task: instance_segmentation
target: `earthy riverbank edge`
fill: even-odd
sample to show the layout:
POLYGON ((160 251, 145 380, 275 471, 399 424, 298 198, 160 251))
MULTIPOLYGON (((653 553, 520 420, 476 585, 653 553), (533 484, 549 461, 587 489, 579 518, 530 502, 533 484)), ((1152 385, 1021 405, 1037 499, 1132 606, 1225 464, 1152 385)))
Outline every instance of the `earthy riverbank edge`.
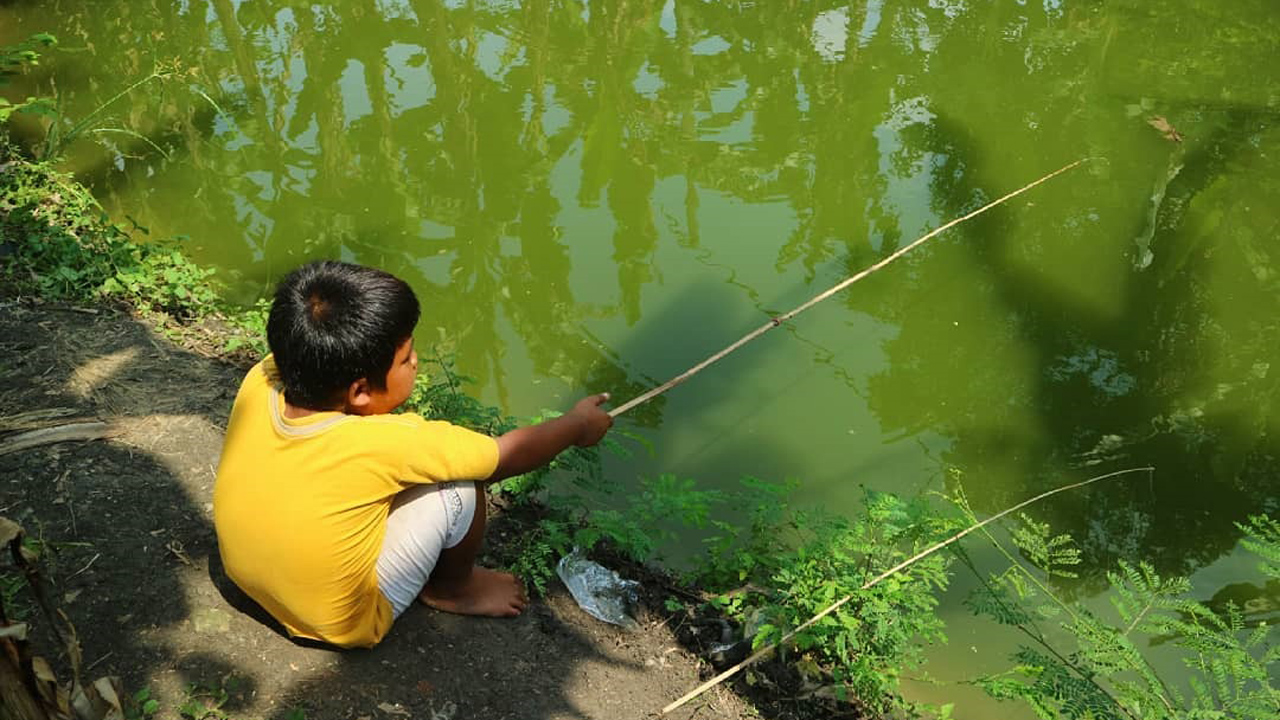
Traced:
MULTIPOLYGON (((33 267, 11 261, 21 241, 11 220, 14 187, 4 180, 17 169, 50 173, 49 167, 26 162, 11 151, 0 152, 0 200, 6 212, 0 242, 9 272, 0 281, 0 315, 9 327, 5 337, 21 338, 9 351, 28 356, 50 355, 49 364, 38 378, 15 367, 4 367, 13 387, 43 388, 44 397, 80 393, 81 410, 110 420, 135 422, 183 413, 149 412, 148 402, 157 402, 157 410, 183 411, 213 424, 213 435, 206 426, 200 438, 187 438, 171 428, 165 430, 166 442, 189 448, 203 445, 197 454, 208 455, 215 439, 220 447, 220 433, 239 374, 255 360, 258 350, 244 340, 246 322, 221 308, 204 308, 198 313, 157 306, 153 301, 112 294, 66 299, 44 297, 33 267), (182 382, 183 391, 197 398, 195 412, 183 403, 174 404, 174 397, 152 398, 141 387, 148 377, 163 377, 184 366, 177 376, 190 373, 194 364, 209 366, 196 376, 211 375, 218 379, 212 387, 200 388, 182 382), (103 348, 99 340, 134 337, 135 346, 103 348), (62 386, 46 386, 37 380, 51 376, 60 379, 62 386), (68 363, 66 357, 89 362, 88 369, 68 363), (125 367, 123 380, 110 377, 125 367), (216 392, 214 401, 204 397, 216 392), (103 334, 104 325, 114 329, 103 334)), ((589 618, 583 623, 601 625, 587 634, 615 647, 661 647, 655 665, 661 671, 679 664, 686 681, 644 701, 642 714, 648 714, 714 671, 699 654, 725 638, 725 621, 704 615, 695 589, 684 587, 672 576, 657 568, 642 566, 604 551, 597 557, 626 577, 641 580, 640 609, 644 633, 631 635, 621 645, 616 632, 589 618), (672 597, 684 601, 682 609, 672 611, 672 597), (653 635, 652 642, 637 642, 638 637, 653 635)), ((831 708, 827 699, 794 697, 800 684, 780 665, 738 683, 738 691, 753 697, 754 710, 722 690, 709 697, 721 717, 762 714, 769 717, 827 717, 831 708)), ((54 484, 58 494, 44 498, 49 506, 37 508, 41 494, 30 486, 48 481, 18 459, 5 480, 11 495, 31 502, 21 509, 56 543, 59 523, 44 516, 68 502, 65 479, 54 484)), ((514 505, 497 496, 489 555, 500 562, 513 538, 534 525, 543 509, 536 505, 514 505)), ((58 226, 60 211, 84 213, 87 204, 73 205, 55 191, 39 201, 52 228, 58 226)), ((558 585, 531 614, 580 613, 558 585)), ((81 446, 55 446, 34 452, 41 462, 59 459, 95 445, 120 444, 120 439, 81 446)), ((43 398, 26 397, 31 393, 9 391, 1 399, 9 407, 32 409, 44 405, 43 398)), ((189 549, 169 554, 209 566, 216 565, 216 546, 212 545, 196 559, 189 549)), ((206 499, 211 485, 201 480, 188 488, 197 506, 206 499)), ((67 590, 65 567, 56 567, 50 576, 64 596, 77 590, 67 590)), ((103 230, 104 216, 77 227, 81 234, 103 230)), ((152 683, 128 668, 116 671, 150 688, 152 683)), ((176 464, 192 464, 196 460, 177 448, 176 464)), ((80 622, 95 625, 106 619, 78 613, 80 622)), ((61 562, 78 572, 74 550, 61 562)), ((81 529, 72 522, 60 530, 77 536, 81 529)), ((137 578, 116 588, 125 597, 137 578)), ((107 654, 99 658, 104 670, 115 664, 107 654)), ((187 529, 206 536, 209 528, 197 525, 187 529)), ((706 707, 706 702, 690 705, 692 713, 706 707)), ((79 575, 101 577, 102 568, 79 575)), ((198 618, 186 617, 179 622, 199 624, 198 618)), ((141 435, 132 438, 135 447, 146 439, 141 435)), ((206 579, 215 579, 217 568, 211 568, 206 579)), ((106 591, 115 583, 99 579, 106 591)), ((85 634, 86 651, 94 633, 85 634)), ((218 588, 221 595, 229 595, 224 586, 218 588)), ((60 183, 74 182, 62 175, 60 183)))

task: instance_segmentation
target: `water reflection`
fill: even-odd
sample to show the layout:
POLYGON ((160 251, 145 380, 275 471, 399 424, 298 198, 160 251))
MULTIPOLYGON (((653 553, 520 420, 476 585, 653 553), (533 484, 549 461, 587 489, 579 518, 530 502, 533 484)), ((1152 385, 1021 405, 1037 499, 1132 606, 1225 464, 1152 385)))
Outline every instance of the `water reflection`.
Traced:
MULTIPOLYGON (((159 93, 134 98, 117 120, 167 150, 168 157, 122 140, 84 145, 76 163, 119 211, 139 216, 159 234, 189 233, 201 258, 222 267, 239 298, 250 299, 304 257, 335 256, 383 266, 408 278, 423 299, 425 340, 451 338, 461 367, 503 404, 537 397, 532 382, 610 390, 623 399, 701 357, 690 347, 670 350, 671 334, 718 349, 702 326, 757 323, 777 298, 804 297, 949 218, 1078 156, 1106 158, 1028 202, 1001 208, 849 293, 837 330, 874 328, 860 344, 803 328, 794 337, 822 380, 796 374, 791 381, 848 404, 850 417, 816 418, 815 444, 836 449, 809 459, 804 438, 735 436, 742 421, 707 420, 717 439, 684 474, 757 469, 844 485, 846 468, 888 477, 922 459, 914 439, 963 472, 978 509, 993 512, 1071 476, 1151 463, 1159 468, 1156 484, 1103 487, 1055 506, 1053 522, 1083 540, 1093 563, 1086 590, 1117 556, 1148 555, 1166 572, 1188 572, 1229 552, 1238 537, 1231 521, 1276 504, 1274 393, 1279 310, 1273 256, 1277 181, 1259 159, 1278 152, 1273 60, 1279 21, 1262 0, 1220 7, 1187 1, 1158 13, 1139 3, 853 2, 708 3, 685 1, 374 2, 292 5, 270 0, 119 3, 112 12, 60 1, 20 9, 14 33, 53 29, 69 49, 56 66, 71 114, 83 114, 158 61, 181 67, 159 93), (742 305, 704 323, 669 303, 680 297, 712 298, 706 307, 742 305), (1172 147, 1144 123, 1157 111, 1183 126, 1186 144, 1172 147), (1196 43, 1171 43, 1195 25, 1219 29, 1196 43)), ((663 401, 638 410, 631 421, 658 429, 667 408, 663 401)), ((710 402, 739 390, 725 376, 697 391, 710 402)))

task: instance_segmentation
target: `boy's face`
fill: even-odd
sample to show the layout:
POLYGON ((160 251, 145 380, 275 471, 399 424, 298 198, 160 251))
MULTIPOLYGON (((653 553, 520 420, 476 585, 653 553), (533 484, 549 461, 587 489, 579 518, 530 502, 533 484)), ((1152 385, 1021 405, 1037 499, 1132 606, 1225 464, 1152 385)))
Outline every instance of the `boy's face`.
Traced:
POLYGON ((418 365, 418 358, 413 346, 413 340, 411 336, 398 347, 391 367, 385 377, 385 390, 377 390, 371 387, 367 388, 368 402, 354 411, 358 414, 367 415, 387 413, 395 409, 405 402, 412 392, 418 365))

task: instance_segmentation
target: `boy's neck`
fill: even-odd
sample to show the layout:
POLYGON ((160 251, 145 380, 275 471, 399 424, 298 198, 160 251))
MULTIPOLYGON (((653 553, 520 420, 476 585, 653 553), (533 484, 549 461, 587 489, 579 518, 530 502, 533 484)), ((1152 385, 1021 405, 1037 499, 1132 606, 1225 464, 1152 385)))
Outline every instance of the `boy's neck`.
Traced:
POLYGON ((288 419, 299 419, 324 412, 340 412, 348 414, 354 414, 344 407, 328 409, 310 409, 294 405, 285 400, 282 414, 288 419))
POLYGON ((323 411, 314 410, 300 407, 291 404, 286 401, 283 413, 284 417, 291 419, 298 419, 310 416, 323 411))

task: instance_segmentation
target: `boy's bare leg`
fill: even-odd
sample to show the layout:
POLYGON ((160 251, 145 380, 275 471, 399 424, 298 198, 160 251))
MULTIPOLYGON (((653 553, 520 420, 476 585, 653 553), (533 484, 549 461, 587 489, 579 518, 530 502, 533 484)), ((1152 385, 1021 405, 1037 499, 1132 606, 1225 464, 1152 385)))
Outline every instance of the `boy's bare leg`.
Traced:
POLYGON ((527 597, 522 583, 513 575, 476 566, 475 562, 482 544, 486 525, 485 491, 483 484, 477 483, 476 494, 476 506, 471 524, 462 541, 456 546, 442 550, 437 563, 419 597, 422 602, 437 609, 462 614, 505 617, 518 615, 527 603, 527 597))

